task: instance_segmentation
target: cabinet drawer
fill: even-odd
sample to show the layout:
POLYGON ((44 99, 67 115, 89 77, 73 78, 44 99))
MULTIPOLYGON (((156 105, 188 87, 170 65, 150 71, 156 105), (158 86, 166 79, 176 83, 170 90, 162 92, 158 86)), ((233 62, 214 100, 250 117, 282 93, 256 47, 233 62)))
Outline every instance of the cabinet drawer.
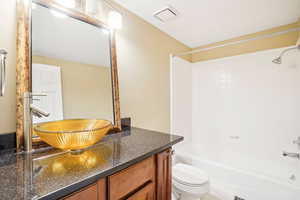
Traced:
POLYGON ((128 198, 127 200, 154 200, 155 195, 154 184, 155 183, 151 182, 149 183, 144 187, 128 198))
POLYGON ((129 194, 133 192, 148 182, 154 182, 155 180, 155 161, 153 156, 132 166, 113 175, 108 178, 109 182, 109 194, 110 200, 117 200, 121 199, 125 197, 129 194))
POLYGON ((82 200, 86 199, 91 200, 98 200, 98 191, 97 184, 95 184, 93 185, 88 187, 74 194, 72 194, 72 195, 65 198, 63 199, 66 200, 82 200))
POLYGON ((106 179, 101 179, 96 183, 80 190, 62 199, 63 200, 106 200, 106 179))

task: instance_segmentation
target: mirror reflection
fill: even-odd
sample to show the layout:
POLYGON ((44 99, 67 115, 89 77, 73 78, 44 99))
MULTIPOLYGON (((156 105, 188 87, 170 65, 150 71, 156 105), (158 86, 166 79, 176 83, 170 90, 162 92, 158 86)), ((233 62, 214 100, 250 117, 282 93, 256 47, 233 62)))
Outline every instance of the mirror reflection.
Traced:
POLYGON ((75 154, 71 152, 67 152, 67 153, 49 157, 46 159, 36 159, 33 163, 35 170, 34 169, 36 179, 38 180, 48 176, 53 177, 69 175, 73 175, 75 173, 83 172, 88 172, 93 169, 103 167, 110 164, 112 158, 113 150, 110 144, 100 145, 93 149, 89 149, 79 154, 75 154))
POLYGON ((83 22, 53 10, 40 6, 36 6, 32 10, 32 94, 44 94, 47 96, 35 96, 33 99, 33 104, 42 110, 51 114, 47 117, 33 117, 33 123, 37 123, 67 119, 105 119, 114 122, 111 71, 110 40, 109 31, 83 22))

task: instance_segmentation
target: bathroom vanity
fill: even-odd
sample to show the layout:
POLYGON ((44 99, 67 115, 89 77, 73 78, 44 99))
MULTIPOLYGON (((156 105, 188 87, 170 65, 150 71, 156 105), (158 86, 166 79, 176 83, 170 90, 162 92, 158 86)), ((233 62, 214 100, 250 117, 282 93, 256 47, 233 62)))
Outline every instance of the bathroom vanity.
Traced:
POLYGON ((136 128, 131 128, 120 133, 107 136, 104 140, 81 153, 76 155, 69 152, 51 149, 33 154, 23 154, 7 153, 0 156, 0 179, 3 184, 0 188, 0 199, 39 199, 96 200, 116 200, 120 199, 137 200, 170 200, 171 190, 171 149, 173 145, 183 140, 183 137, 177 136, 136 128))
POLYGON ((120 199, 137 200, 148 200, 155 199, 156 194, 159 199, 170 199, 166 197, 169 196, 171 189, 170 190, 171 185, 170 168, 171 167, 170 150, 165 150, 133 165, 127 168, 105 178, 100 179, 94 184, 72 194, 64 199, 69 200, 77 200, 86 198, 92 200, 102 200, 107 199, 116 200, 120 199), (155 191, 157 186, 157 192, 155 191))

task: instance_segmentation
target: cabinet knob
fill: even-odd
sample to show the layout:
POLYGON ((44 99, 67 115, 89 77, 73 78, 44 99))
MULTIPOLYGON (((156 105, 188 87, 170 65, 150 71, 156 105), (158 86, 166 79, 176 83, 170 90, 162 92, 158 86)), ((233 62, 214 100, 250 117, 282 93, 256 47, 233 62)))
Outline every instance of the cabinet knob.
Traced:
POLYGON ((175 150, 172 149, 170 152, 170 155, 173 156, 175 154, 175 150))

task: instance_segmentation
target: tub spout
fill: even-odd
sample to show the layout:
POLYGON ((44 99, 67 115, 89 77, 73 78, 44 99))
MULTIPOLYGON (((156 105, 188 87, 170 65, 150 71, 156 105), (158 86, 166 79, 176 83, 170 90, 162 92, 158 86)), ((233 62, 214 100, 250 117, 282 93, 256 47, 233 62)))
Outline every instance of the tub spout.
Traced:
POLYGON ((285 152, 284 150, 283 155, 283 156, 287 156, 288 157, 300 159, 300 154, 298 153, 293 153, 285 152))

